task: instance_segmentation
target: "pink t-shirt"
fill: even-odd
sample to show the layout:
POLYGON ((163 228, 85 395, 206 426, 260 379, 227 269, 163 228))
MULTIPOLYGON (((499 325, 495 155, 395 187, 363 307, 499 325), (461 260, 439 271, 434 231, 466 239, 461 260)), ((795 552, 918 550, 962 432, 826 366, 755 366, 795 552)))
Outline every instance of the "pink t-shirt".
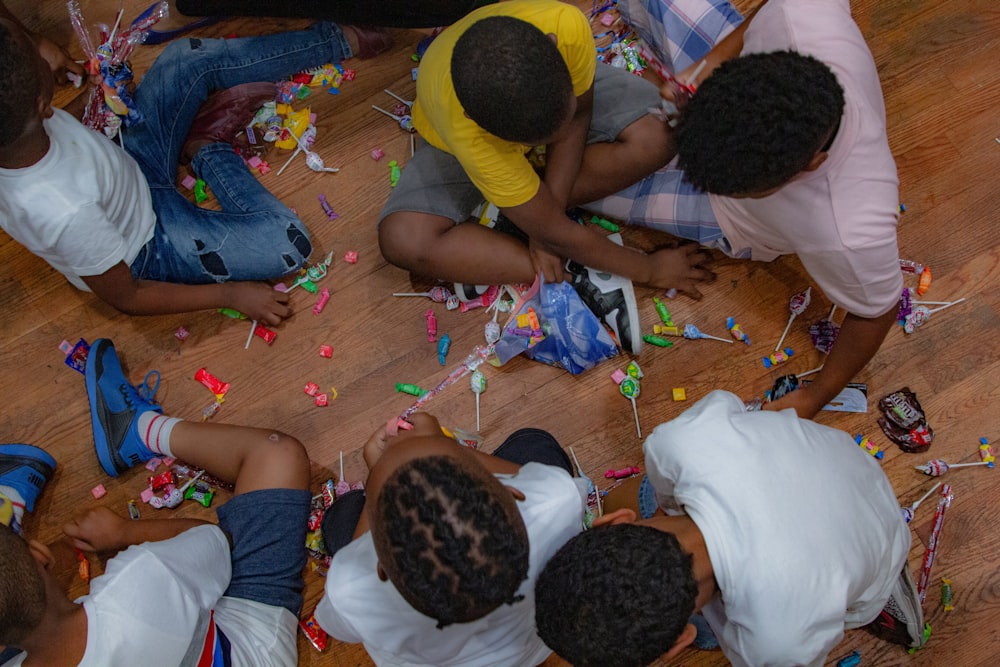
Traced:
POLYGON ((879 317, 897 304, 903 285, 899 267, 896 234, 898 219, 898 179, 895 164, 887 142, 884 101, 874 60, 850 12, 849 0, 769 0, 752 20, 744 36, 743 54, 792 50, 815 57, 830 67, 845 91, 845 109, 841 124, 826 161, 815 171, 802 173, 774 194, 760 199, 737 199, 710 194, 711 206, 734 253, 750 248, 752 259, 768 261, 782 254, 797 254, 808 272, 833 303, 860 317, 879 317))

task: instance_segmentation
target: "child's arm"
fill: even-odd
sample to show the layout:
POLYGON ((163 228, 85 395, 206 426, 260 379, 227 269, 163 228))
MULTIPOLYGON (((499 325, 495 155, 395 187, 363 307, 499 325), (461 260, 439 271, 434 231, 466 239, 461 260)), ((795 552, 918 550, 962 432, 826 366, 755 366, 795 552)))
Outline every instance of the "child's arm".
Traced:
POLYGON ((69 56, 64 49, 50 40, 27 29, 19 19, 11 13, 4 3, 0 1, 0 18, 10 21, 18 26, 33 39, 42 58, 48 63, 56 81, 62 83, 66 82, 66 72, 70 71, 81 77, 84 73, 84 69, 69 56))
MULTIPOLYGON (((691 83, 696 86, 706 79, 721 63, 739 56, 744 46, 743 37, 753 18, 767 0, 764 0, 747 14, 745 20, 735 29, 718 43, 703 59, 696 62, 684 70, 676 74, 676 78, 682 83, 691 83), (700 65, 703 60, 705 64, 693 81, 689 81, 690 77, 700 65)), ((661 86, 661 92, 669 91, 669 85, 661 86)))
MULTIPOLYGON (((714 280, 715 274, 703 267, 710 259, 710 255, 693 245, 662 249, 647 253, 632 248, 619 246, 595 232, 569 219, 550 193, 546 184, 542 183, 534 197, 523 205, 502 209, 505 214, 551 257, 572 259, 586 266, 624 276, 636 282, 663 289, 675 288, 697 299, 701 297, 696 285, 700 282, 714 280)), ((535 272, 542 273, 548 282, 560 282, 563 278, 563 269, 559 261, 543 265, 535 264, 535 272)))
POLYGON ((559 139, 546 145, 546 163, 544 181, 559 206, 566 209, 572 188, 580 169, 592 116, 594 89, 592 85, 585 93, 576 98, 577 105, 575 114, 559 139))
POLYGON ((894 306, 884 315, 874 318, 865 318, 849 313, 843 322, 840 332, 823 368, 812 383, 787 394, 777 401, 765 404, 764 409, 775 410, 794 408, 801 418, 811 419, 848 384, 851 380, 873 357, 896 319, 897 310, 894 306))
POLYGON ((137 279, 133 277, 129 268, 123 261, 101 275, 83 277, 84 282, 104 301, 126 314, 142 314, 147 315, 177 313, 224 307, 232 308, 259 322, 276 325, 293 313, 288 304, 288 295, 275 290, 263 282, 237 281, 199 285, 192 285, 137 279))
POLYGON ((210 522, 194 519, 160 519, 131 521, 117 515, 105 507, 98 507, 76 518, 63 527, 64 532, 71 540, 75 547, 87 552, 118 552, 130 546, 146 542, 167 540, 193 528, 204 525, 210 525, 210 522))

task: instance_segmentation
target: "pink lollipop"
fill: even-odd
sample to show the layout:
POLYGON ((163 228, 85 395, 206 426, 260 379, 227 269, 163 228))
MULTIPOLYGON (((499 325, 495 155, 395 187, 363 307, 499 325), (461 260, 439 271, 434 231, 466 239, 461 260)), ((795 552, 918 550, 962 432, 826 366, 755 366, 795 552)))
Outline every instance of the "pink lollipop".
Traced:
POLYGON ((351 486, 344 478, 344 474, 343 453, 341 450, 340 455, 340 472, 338 481, 335 487, 335 494, 338 498, 351 490, 351 486))
POLYGON ((785 328, 775 348, 775 352, 779 350, 784 340, 795 317, 803 313, 811 301, 811 286, 803 292, 797 293, 791 297, 789 302, 790 316, 785 328))

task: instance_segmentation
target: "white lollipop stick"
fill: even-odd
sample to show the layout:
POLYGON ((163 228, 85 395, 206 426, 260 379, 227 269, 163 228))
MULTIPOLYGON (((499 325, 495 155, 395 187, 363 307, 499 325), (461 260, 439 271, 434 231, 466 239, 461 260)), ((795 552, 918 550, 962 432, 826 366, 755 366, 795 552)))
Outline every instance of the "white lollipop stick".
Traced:
POLYGON ((909 506, 903 509, 903 513, 907 523, 910 523, 916 510, 924 500, 925 500, 941 486, 942 482, 940 480, 919 499, 909 506))
MULTIPOLYGON (((632 397, 628 397, 632 404, 634 414, 635 424, 637 432, 637 438, 641 439, 642 435, 637 411, 636 400, 632 397)), ((727 342, 733 342, 731 341, 724 341, 727 342)))
POLYGON ((420 293, 393 293, 392 296, 397 297, 430 297, 432 293, 428 292, 422 292, 420 293))
POLYGON ((911 300, 910 303, 920 305, 952 305, 958 301, 937 301, 915 300, 911 300))
POLYGON ((732 340, 719 337, 702 333, 700 338, 710 339, 719 341, 730 344, 735 342, 732 340))
POLYGON ((378 106, 373 104, 372 108, 392 118, 397 121, 401 121, 403 117, 392 113, 378 106))
POLYGON ((398 95, 387 89, 384 89, 384 92, 408 107, 412 107, 413 101, 403 99, 403 98, 398 95))
POLYGON ((793 312, 790 316, 785 328, 775 348, 775 352, 779 350, 788 332, 793 321, 797 315, 793 312))
POLYGON ((964 297, 952 302, 951 302, 946 305, 943 305, 933 309, 928 310, 928 315, 945 309, 957 304, 965 301, 966 299, 964 297))
POLYGON ((822 370, 825 364, 821 364, 821 365, 813 369, 803 373, 796 374, 797 378, 802 378, 816 373, 822 370))
POLYGON ((991 462, 983 461, 978 462, 968 463, 952 464, 948 464, 948 469, 977 466, 990 466, 991 462))
POLYGON ((278 170, 277 174, 279 177, 283 172, 300 152, 302 151, 301 145, 297 145, 295 150, 283 166, 278 170))
POLYGON ((258 322, 257 320, 252 320, 251 329, 246 341, 245 349, 249 349, 253 336, 257 326, 258 322))

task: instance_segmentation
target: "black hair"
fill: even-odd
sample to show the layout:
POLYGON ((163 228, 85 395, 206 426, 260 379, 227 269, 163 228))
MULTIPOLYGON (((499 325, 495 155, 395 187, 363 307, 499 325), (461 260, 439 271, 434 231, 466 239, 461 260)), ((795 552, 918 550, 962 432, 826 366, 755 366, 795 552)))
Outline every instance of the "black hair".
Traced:
POLYGON ((561 548, 545 566, 536 583, 536 622, 539 636, 556 653, 577 667, 636 667, 649 664, 671 649, 684 630, 694 609, 697 587, 692 570, 692 557, 683 551, 675 536, 651 527, 632 524, 600 526, 576 536, 561 548))
POLYGON ((0 561, 4 572, 0 579, 0 645, 11 646, 19 646, 41 623, 46 607, 46 596, 45 585, 26 541, 7 526, 0 525, 0 561))
POLYGON ((720 195, 743 195, 761 193, 781 186, 806 168, 816 153, 822 149, 838 126, 844 107, 843 90, 829 67, 813 57, 790 51, 751 54, 725 62, 702 83, 687 105, 675 134, 680 165, 687 181, 704 191, 720 195))
POLYGON ((0 125, 0 147, 10 146, 20 137, 34 112, 37 98, 41 90, 37 67, 26 50, 25 42, 31 39, 23 34, 19 35, 7 25, 0 23, 0 90, 4 91, 0 97, 0 117, 3 121, 0 125))
POLYGON ((482 19, 472 24, 457 40, 451 57, 451 74, 456 95, 466 114, 484 130, 504 140, 531 145, 540 143, 553 136, 568 119, 573 87, 572 80, 566 64, 553 41, 533 24, 512 17, 497 16, 482 19))
POLYGON ((481 618, 503 604, 511 604, 523 598, 515 593, 527 576, 529 548, 526 529, 512 495, 486 470, 479 476, 450 456, 430 456, 414 459, 401 466, 387 478, 377 499, 372 526, 372 534, 380 564, 401 595, 418 611, 438 621, 438 628, 481 618))

